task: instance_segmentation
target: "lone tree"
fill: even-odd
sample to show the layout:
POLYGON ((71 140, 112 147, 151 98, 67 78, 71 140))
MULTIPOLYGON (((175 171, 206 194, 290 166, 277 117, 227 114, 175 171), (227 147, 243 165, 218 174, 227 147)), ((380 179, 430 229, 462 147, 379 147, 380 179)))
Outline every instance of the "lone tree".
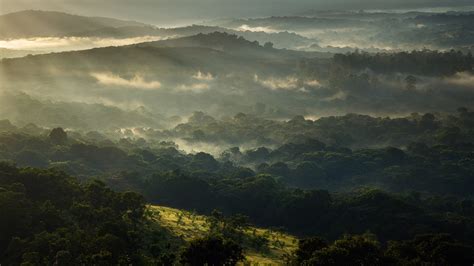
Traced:
POLYGON ((67 133, 61 128, 55 128, 50 132, 49 136, 50 140, 53 144, 60 145, 65 144, 67 141, 67 133))
POLYGON ((211 266, 226 265, 236 265, 239 261, 243 261, 244 259, 242 247, 231 240, 224 239, 220 237, 208 236, 208 237, 197 239, 189 243, 189 245, 185 248, 181 254, 181 263, 184 265, 207 265, 211 266))

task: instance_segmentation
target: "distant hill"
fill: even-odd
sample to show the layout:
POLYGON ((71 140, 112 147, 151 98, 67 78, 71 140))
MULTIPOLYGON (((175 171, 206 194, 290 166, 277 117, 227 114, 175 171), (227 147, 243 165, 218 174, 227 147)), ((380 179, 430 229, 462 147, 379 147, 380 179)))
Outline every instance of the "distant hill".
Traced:
POLYGON ((39 54, 40 52, 35 51, 23 50, 16 50, 4 48, 0 48, 0 59, 7 58, 14 58, 21 57, 29 55, 39 54))
POLYGON ((121 38, 143 36, 157 36, 173 38, 178 37, 192 36, 200 33, 204 34, 208 34, 216 32, 227 33, 237 35, 251 41, 257 41, 263 45, 265 42, 272 42, 278 48, 284 48, 295 49, 301 47, 309 46, 314 44, 315 40, 301 36, 297 34, 288 32, 279 32, 269 33, 261 31, 239 31, 222 27, 197 25, 191 25, 191 26, 172 28, 158 28, 150 26, 127 26, 118 28, 116 27, 108 27, 86 32, 77 33, 76 36, 85 37, 121 38))
POLYGON ((285 32, 271 32, 273 33, 250 31, 239 31, 222 27, 212 26, 193 25, 184 27, 172 28, 158 28, 154 26, 138 22, 130 21, 125 21, 111 18, 78 16, 65 13, 48 11, 35 11, 31 10, 7 14, 0 16, 0 39, 10 39, 40 37, 86 37, 109 38, 129 38, 145 36, 159 36, 165 38, 172 38, 196 35, 200 33, 207 34, 215 32, 224 32, 241 36, 252 41, 257 41, 261 43, 270 42, 274 43, 276 48, 283 48, 294 49, 300 47, 308 47, 316 41, 293 33, 285 32))
MULTIPOLYGON (((84 73, 106 71, 111 71, 118 74, 131 72, 140 73, 144 72, 159 73, 160 79, 165 82, 168 78, 174 81, 180 81, 183 71, 190 75, 199 68, 215 74, 248 71, 255 74, 264 64, 266 71, 274 71, 278 69, 291 73, 300 59, 305 58, 316 57, 317 53, 299 52, 290 50, 267 48, 238 36, 218 32, 209 34, 200 34, 193 36, 154 42, 150 42, 127 46, 100 48, 90 50, 40 55, 17 59, 5 59, 0 66, 0 70, 4 71, 4 78, 14 79, 21 76, 26 77, 49 77, 49 69, 67 69, 84 73), (80 65, 74 64, 76 62, 84 62, 80 65), (35 76, 29 75, 34 71, 35 76)), ((64 73, 54 75, 58 80, 64 73)))
POLYGON ((162 48, 167 47, 192 47, 209 48, 215 50, 224 52, 228 54, 244 56, 244 57, 263 58, 275 58, 282 59, 293 58, 291 59, 300 58, 304 58, 318 55, 315 53, 310 53, 287 50, 274 49, 272 45, 268 46, 261 44, 257 41, 250 41, 239 35, 219 32, 215 32, 208 34, 204 34, 200 33, 196 35, 173 39, 137 44, 138 47, 158 47, 162 48))
MULTIPOLYGON (((46 54, 14 59, 5 59, 0 64, 0 74, 6 79, 16 80, 20 77, 24 80, 42 77, 50 79, 52 69, 67 69, 72 73, 77 72, 87 75, 92 72, 112 72, 116 74, 147 73, 159 76, 161 82, 182 82, 182 75, 194 75, 197 70, 205 71, 213 74, 246 73, 252 77, 260 72, 289 75, 295 72, 301 59, 314 58, 327 58, 329 54, 323 53, 295 51, 262 46, 256 41, 252 42, 236 35, 216 32, 208 34, 203 34, 160 41, 143 43, 126 46, 99 48, 81 51, 46 54), (76 62, 82 62, 79 66, 76 62)), ((77 78, 57 70, 54 75, 55 80, 61 79, 63 75, 68 78, 77 78)), ((69 81, 69 87, 75 87, 69 81)))
POLYGON ((111 27, 117 28, 120 27, 141 27, 146 26, 146 24, 130 21, 125 21, 116 19, 99 17, 87 17, 63 13, 59 12, 45 11, 27 10, 8 14, 0 16, 0 39, 39 37, 50 37, 73 36, 77 33, 92 31, 104 28, 111 27))
MULTIPOLYGON (((243 110, 242 105, 252 105, 255 99, 264 98, 278 106, 282 105, 281 101, 287 101, 287 97, 278 97, 272 89, 261 89, 262 83, 257 77, 283 77, 283 86, 289 82, 294 86, 294 80, 286 81, 287 77, 298 71, 299 63, 303 58, 315 58, 317 54, 265 47, 236 36, 224 33, 213 33, 207 35, 203 34, 171 40, 116 47, 97 48, 89 50, 38 55, 12 59, 3 59, 0 63, 0 79, 4 88, 13 91, 22 91, 31 95, 40 94, 44 97, 51 96, 55 99, 68 99, 72 94, 76 98, 94 102, 98 99, 105 99, 124 104, 132 99, 136 99, 137 104, 152 108, 154 112, 161 113, 166 112, 179 115, 197 110, 204 110, 212 104, 230 114, 243 110), (236 100, 236 93, 239 93, 241 100, 236 100), (269 99, 268 95, 276 95, 269 99)), ((275 81, 269 80, 266 86, 272 86, 275 81)), ((281 93, 290 93, 283 89, 281 93)))
MULTIPOLYGON (((207 34, 200 34, 192 36, 161 41, 151 42, 136 45, 142 47, 146 46, 157 47, 194 47, 209 48, 220 51, 224 51, 232 54, 239 53, 239 54, 251 52, 265 52, 265 48, 261 47, 258 42, 251 42, 243 38, 238 36, 225 33, 217 32, 207 34)), ((271 51, 273 49, 267 49, 271 51)))
POLYGON ((239 31, 222 27, 212 26, 193 25, 187 27, 168 29, 168 33, 180 36, 187 36, 199 34, 199 33, 206 34, 217 32, 226 33, 234 35, 241 36, 247 40, 252 41, 257 41, 262 45, 267 42, 272 42, 276 48, 285 48, 294 49, 299 47, 308 46, 314 44, 315 40, 308 38, 302 36, 297 34, 284 31, 282 32, 275 32, 269 33, 261 31, 239 31))
POLYGON ((240 19, 224 20, 213 22, 213 24, 217 23, 217 25, 233 29, 245 26, 257 29, 259 28, 269 30, 284 31, 288 30, 293 31, 321 29, 325 30, 328 29, 334 29, 348 27, 355 27, 368 26, 367 22, 359 20, 347 19, 343 17, 331 18, 312 17, 300 16, 274 16, 272 17, 267 17, 247 19, 240 19))

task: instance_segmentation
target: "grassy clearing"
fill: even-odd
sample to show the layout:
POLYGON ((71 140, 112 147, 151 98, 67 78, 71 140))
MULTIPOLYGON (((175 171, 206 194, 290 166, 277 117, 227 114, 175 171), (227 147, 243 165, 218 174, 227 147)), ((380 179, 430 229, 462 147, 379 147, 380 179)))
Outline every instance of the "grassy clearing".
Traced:
MULTIPOLYGON (((246 229, 246 234, 266 237, 264 238, 268 239, 268 248, 263 251, 256 250, 251 247, 244 246, 245 254, 247 261, 243 264, 250 265, 283 265, 283 255, 293 252, 297 247, 297 239, 293 236, 280 232, 274 231, 269 229, 255 228, 246 229)), ((172 208, 154 205, 149 207, 153 212, 155 219, 172 232, 179 237, 187 241, 200 237, 205 235, 209 229, 206 216, 198 215, 190 212, 172 208)))

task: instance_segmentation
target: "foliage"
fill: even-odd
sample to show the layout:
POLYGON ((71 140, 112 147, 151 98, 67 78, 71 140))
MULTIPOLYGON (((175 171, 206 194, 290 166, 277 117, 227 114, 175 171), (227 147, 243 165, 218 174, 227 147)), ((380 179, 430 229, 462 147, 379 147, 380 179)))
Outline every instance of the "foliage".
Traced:
MULTIPOLYGON (((204 135, 227 136, 225 131, 213 132, 212 128, 221 123, 233 134, 253 131, 258 136, 283 125, 273 143, 283 143, 272 147, 259 146, 246 150, 237 147, 226 150, 221 157, 202 152, 194 154, 183 153, 172 141, 155 141, 151 138, 109 140, 99 133, 82 134, 68 130, 67 142, 52 143, 47 131, 30 126, 26 129, 20 129, 5 123, 5 132, 0 135, 1 155, 4 160, 16 161, 22 166, 53 167, 80 176, 84 182, 94 176, 100 176, 101 182, 79 184, 57 170, 18 169, 2 176, 3 208, 12 214, 2 221, 3 228, 15 228, 2 231, 2 250, 16 262, 44 260, 69 259, 76 261, 153 261, 172 261, 174 257, 168 251, 165 233, 146 234, 152 239, 141 234, 150 229, 143 217, 146 212, 140 208, 146 201, 210 215, 211 237, 222 238, 259 252, 266 252, 269 245, 288 245, 257 235, 248 234, 248 222, 265 227, 283 227, 285 231, 304 236, 317 235, 333 241, 346 234, 362 234, 367 231, 375 233, 383 246, 389 241, 406 241, 418 235, 436 232, 450 234, 455 244, 451 245, 456 252, 465 253, 463 246, 471 246, 474 235, 474 206, 470 197, 473 187, 472 140, 472 112, 461 107, 456 115, 425 114, 393 119, 354 115, 322 118, 314 122, 299 118, 284 122, 273 122, 241 114, 229 121, 219 121, 202 113, 194 115, 186 125, 177 126, 181 130, 167 134, 187 134, 187 127, 202 131, 204 135), (88 239, 82 244, 77 244, 79 252, 48 245, 47 257, 39 247, 48 242, 68 241, 75 246, 79 239, 88 239), (119 191, 132 190, 143 194, 144 200, 132 193, 119 193, 107 188, 104 183, 119 191), (386 141, 387 137, 399 145, 366 147, 386 141), (361 143, 362 147, 346 147, 348 143, 361 143), (317 140, 312 134, 318 132, 322 138, 317 140), (33 221, 46 221, 33 226, 33 221)), ((327 248, 317 259, 326 260, 342 249, 339 245, 331 249, 327 248)), ((182 226, 188 218, 181 216, 175 226, 182 226)), ((447 261, 453 259, 451 255, 443 253, 447 261)), ((393 246, 393 253, 400 252, 393 246)))
MULTIPOLYGON (((192 212, 161 206, 154 205, 149 207, 153 212, 153 216, 157 222, 187 242, 207 236, 230 239, 242 247, 245 257, 245 263, 256 264, 283 264, 282 256, 293 252, 297 244, 297 238, 286 233, 269 228, 258 228, 251 225, 246 225, 245 228, 232 228, 228 222, 226 228, 226 232, 234 232, 231 234, 222 232, 222 226, 224 221, 234 220, 234 217, 227 217, 217 212, 210 216, 205 216, 192 212), (178 222, 181 216, 181 223, 178 222)), ((240 214, 235 217, 242 217, 240 214)))
POLYGON ((304 265, 467 265, 471 264, 474 259, 473 247, 459 243, 450 236, 445 234, 439 234, 417 235, 413 240, 399 241, 391 241, 387 247, 382 246, 371 234, 366 234, 362 235, 347 235, 340 239, 334 241, 333 243, 327 244, 318 237, 305 240, 301 240, 298 248, 295 252, 290 264, 304 265))
POLYGON ((158 227, 153 228, 149 225, 145 213, 145 202, 142 196, 133 192, 119 193, 112 191, 99 181, 93 181, 86 184, 80 184, 73 178, 54 170, 20 169, 8 164, 0 164, 0 209, 3 215, 0 224, 0 263, 9 265, 28 264, 139 264, 160 260, 160 256, 166 253, 166 233, 158 227), (162 252, 152 254, 149 243, 152 238, 155 246, 163 246, 162 252))
POLYGON ((424 50, 420 51, 389 53, 378 53, 374 55, 367 53, 363 53, 357 52, 345 54, 335 54, 334 59, 335 63, 358 69, 370 68, 371 70, 384 73, 389 72, 397 72, 431 76, 444 75, 450 75, 465 71, 471 71, 474 65, 474 61, 471 54, 466 55, 459 51, 452 50, 447 52, 424 50))
POLYGON ((180 262, 185 265, 211 265, 215 266, 220 265, 236 265, 240 261, 245 260, 240 246, 231 240, 227 240, 217 237, 208 236, 208 237, 197 239, 190 242, 189 244, 181 254, 181 258, 180 262))

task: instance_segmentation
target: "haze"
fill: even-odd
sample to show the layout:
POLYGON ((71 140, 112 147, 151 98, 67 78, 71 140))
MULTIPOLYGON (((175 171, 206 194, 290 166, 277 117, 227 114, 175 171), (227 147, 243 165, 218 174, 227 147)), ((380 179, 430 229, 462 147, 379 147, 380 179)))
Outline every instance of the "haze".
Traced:
POLYGON ((434 10, 438 11, 461 10, 466 11, 466 6, 474 6, 471 0, 386 0, 382 1, 376 0, 247 0, 116 0, 104 0, 100 1, 88 0, 0 0, 0 14, 30 9, 52 10, 91 16, 102 16, 136 20, 162 26, 181 26, 185 24, 197 23, 204 20, 226 17, 248 17, 282 15, 295 15, 310 10, 358 10, 362 9, 369 10, 377 9, 434 10))
POLYGON ((139 0, 0 0, 0 265, 282 265, 361 266, 474 265, 474 1, 459 0, 139 0))

